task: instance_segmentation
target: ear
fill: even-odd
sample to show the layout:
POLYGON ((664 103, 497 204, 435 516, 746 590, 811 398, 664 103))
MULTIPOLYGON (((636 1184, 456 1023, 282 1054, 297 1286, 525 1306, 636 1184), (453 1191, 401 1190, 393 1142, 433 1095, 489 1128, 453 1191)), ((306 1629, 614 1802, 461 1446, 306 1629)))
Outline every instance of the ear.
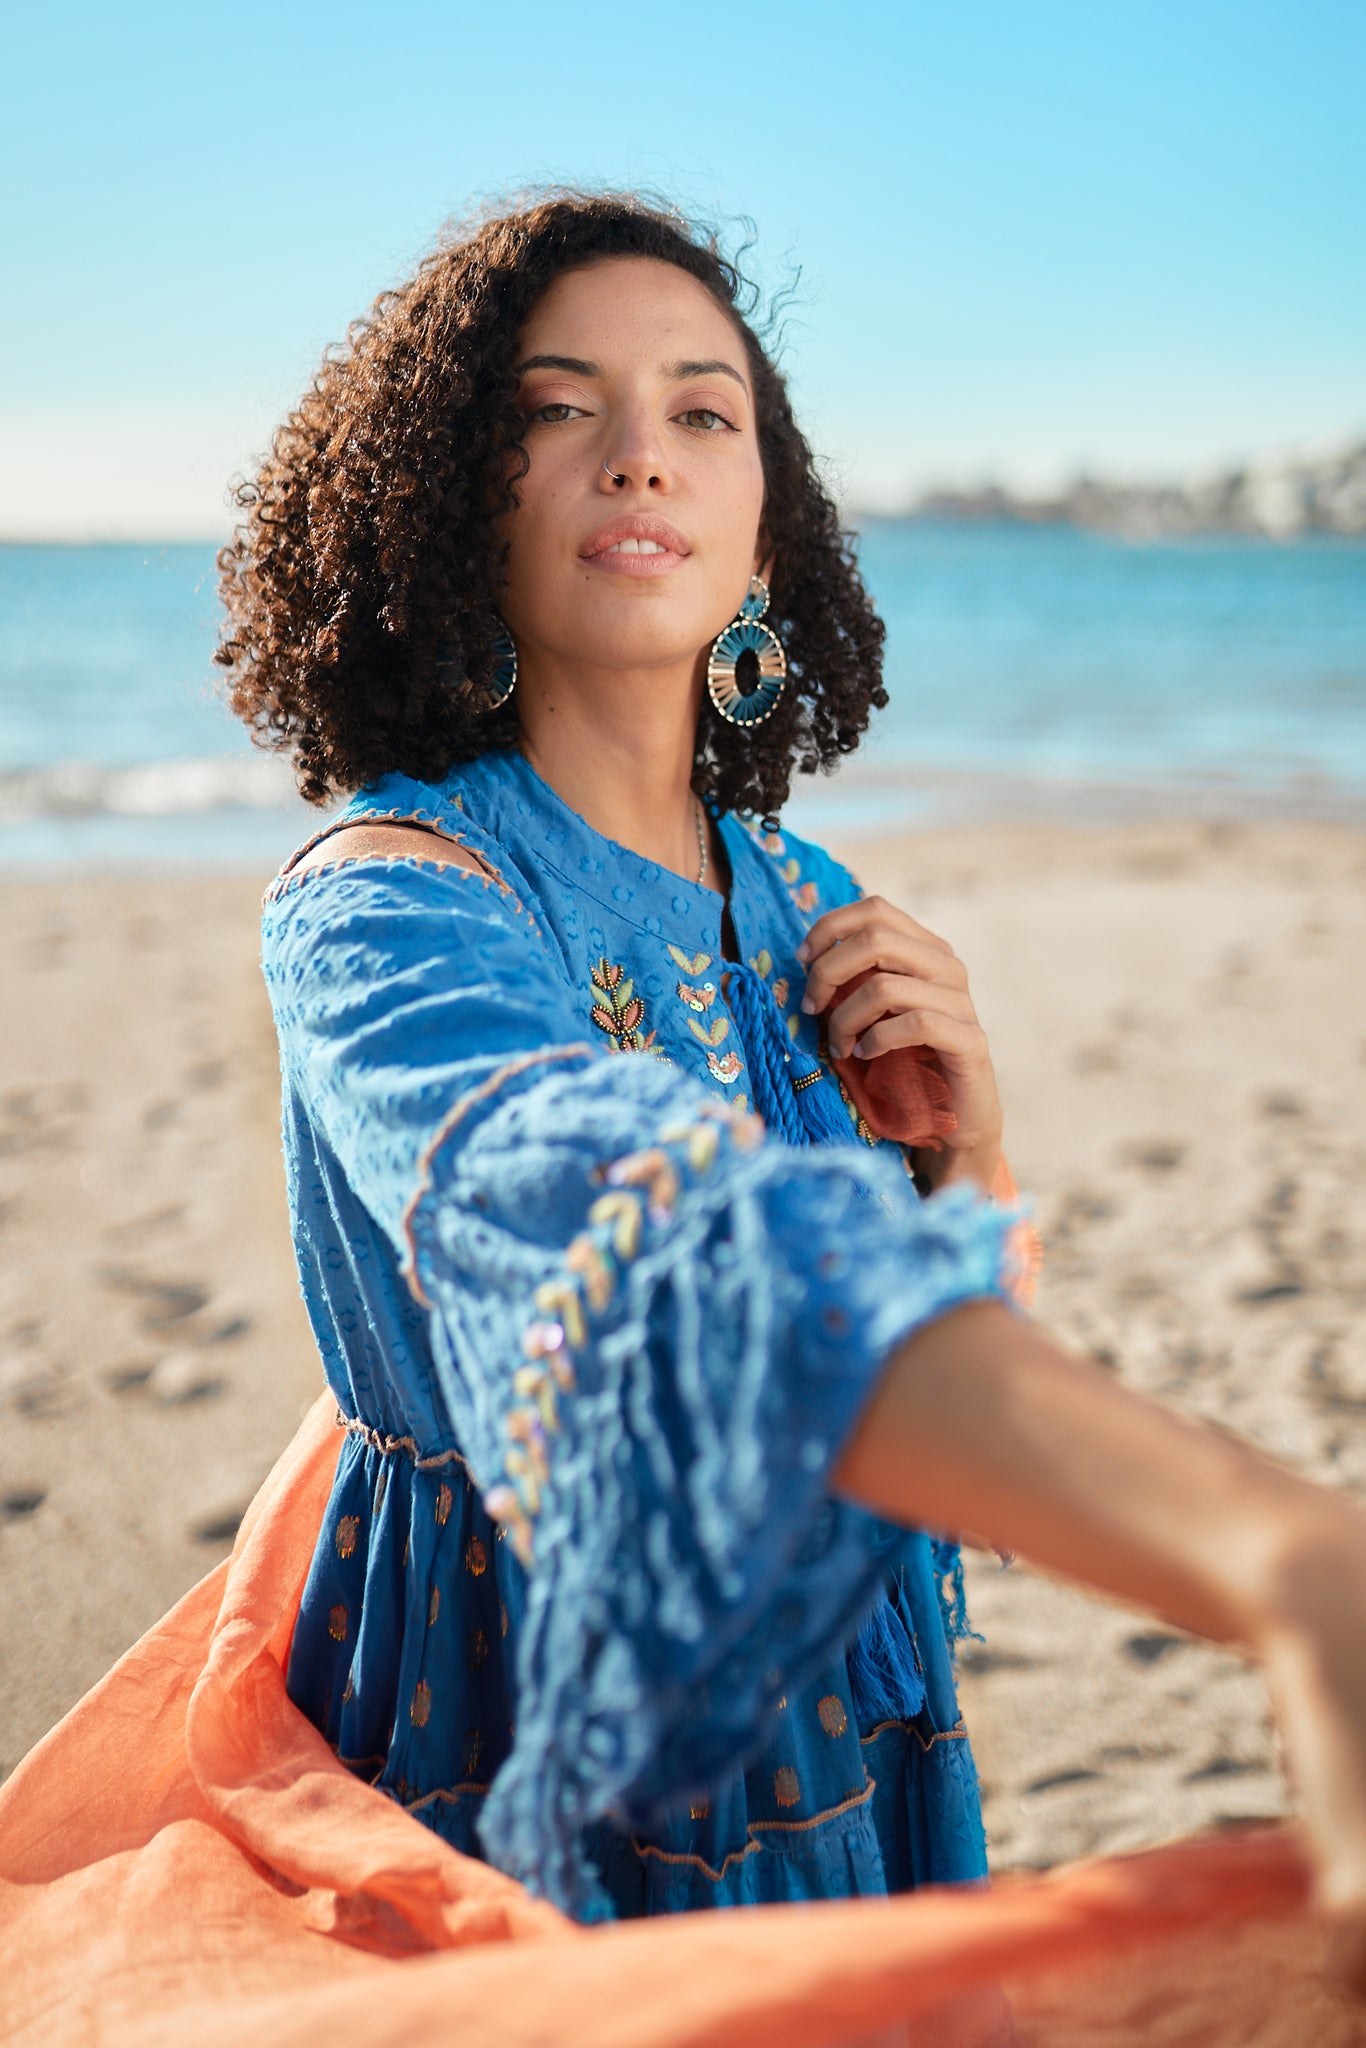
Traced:
POLYGON ((776 558, 770 550, 761 561, 760 556, 765 544, 761 538, 756 548, 756 556, 754 572, 766 585, 771 588, 776 558))

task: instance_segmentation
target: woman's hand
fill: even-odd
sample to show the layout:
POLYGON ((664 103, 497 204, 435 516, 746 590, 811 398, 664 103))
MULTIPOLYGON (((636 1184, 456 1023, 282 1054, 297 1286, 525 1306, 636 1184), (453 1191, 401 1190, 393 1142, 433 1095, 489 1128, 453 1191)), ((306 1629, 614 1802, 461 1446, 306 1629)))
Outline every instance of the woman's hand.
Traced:
POLYGON ((809 969, 802 1008, 809 1014, 824 1013, 839 987, 867 969, 871 977, 837 1006, 826 1019, 830 1050, 837 1059, 852 1055, 871 1060, 901 1047, 927 1046, 935 1052, 949 1086, 957 1128, 940 1154, 927 1151, 917 1155, 917 1168, 934 1187, 968 1176, 988 1190, 1001 1156, 1002 1114, 989 1047, 970 995, 966 970, 945 941, 881 897, 871 896, 827 912, 812 927, 797 955, 809 969))
POLYGON ((1341 1929, 1333 1965, 1359 1996, 1366 1997, 1366 1517, 1339 1496, 1319 1495, 1317 1515, 1304 1514, 1305 1532, 1276 1576, 1270 1610, 1253 1637, 1280 1722, 1284 1752, 1316 1857, 1319 1902, 1341 1929))
POLYGON ((1336 1971, 1366 1996, 1366 1516, 1341 1494, 1309 1484, 1226 1435, 1126 1389, 1112 1374, 1063 1351, 1039 1328, 997 1302, 977 1301, 924 1324, 893 1352, 843 1451, 833 1479, 835 1491, 904 1526, 979 1530, 991 1545, 1180 1627, 1249 1652, 1264 1670, 1313 1854, 1319 1904, 1339 1928, 1336 1971))

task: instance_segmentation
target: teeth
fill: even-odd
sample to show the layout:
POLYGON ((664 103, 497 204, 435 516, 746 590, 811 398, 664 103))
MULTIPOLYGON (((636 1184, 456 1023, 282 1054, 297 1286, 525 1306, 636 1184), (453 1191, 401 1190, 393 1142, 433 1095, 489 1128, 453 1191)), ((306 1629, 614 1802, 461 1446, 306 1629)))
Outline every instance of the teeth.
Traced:
POLYGON ((645 539, 628 538, 613 545, 608 551, 612 553, 640 555, 650 555, 659 554, 667 551, 662 545, 651 540, 645 539))

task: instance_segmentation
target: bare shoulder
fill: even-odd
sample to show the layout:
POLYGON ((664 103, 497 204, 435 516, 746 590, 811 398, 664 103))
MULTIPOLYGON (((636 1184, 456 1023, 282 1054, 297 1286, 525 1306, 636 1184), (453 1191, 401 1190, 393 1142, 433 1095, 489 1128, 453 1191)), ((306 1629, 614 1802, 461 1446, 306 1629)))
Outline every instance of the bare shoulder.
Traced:
POLYGON ((430 863, 458 867, 489 877, 489 866, 455 838, 417 821, 359 821, 327 835, 312 845, 291 864, 288 872, 295 877, 317 869, 369 859, 415 859, 430 863))

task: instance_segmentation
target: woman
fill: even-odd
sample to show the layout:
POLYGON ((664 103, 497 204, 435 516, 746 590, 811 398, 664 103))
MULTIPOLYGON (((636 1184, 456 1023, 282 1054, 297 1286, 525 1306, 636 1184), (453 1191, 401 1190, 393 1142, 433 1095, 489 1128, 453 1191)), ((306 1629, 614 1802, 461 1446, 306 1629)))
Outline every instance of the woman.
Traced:
POLYGON ((290 1192, 303 1288, 347 1438, 290 1654, 290 1694, 345 1758, 446 1837, 586 1919, 754 1901, 870 1894, 986 1874, 974 1775, 954 1696, 950 1641, 963 1624, 952 1545, 921 1530, 967 1530, 1265 1658, 1337 1897, 1366 1906, 1362 1525, 1353 1511, 1125 1393, 1053 1347, 1007 1306, 1009 1214, 982 1198, 999 1172, 1001 1109, 962 967, 942 941, 777 825, 791 776, 852 750, 882 693, 879 628, 773 367, 739 311, 736 276, 684 223, 629 200, 567 197, 526 209, 443 248, 352 333, 278 437, 223 561, 233 704, 262 734, 293 748, 306 796, 360 791, 267 898, 264 960, 280 1033, 290 1192))

